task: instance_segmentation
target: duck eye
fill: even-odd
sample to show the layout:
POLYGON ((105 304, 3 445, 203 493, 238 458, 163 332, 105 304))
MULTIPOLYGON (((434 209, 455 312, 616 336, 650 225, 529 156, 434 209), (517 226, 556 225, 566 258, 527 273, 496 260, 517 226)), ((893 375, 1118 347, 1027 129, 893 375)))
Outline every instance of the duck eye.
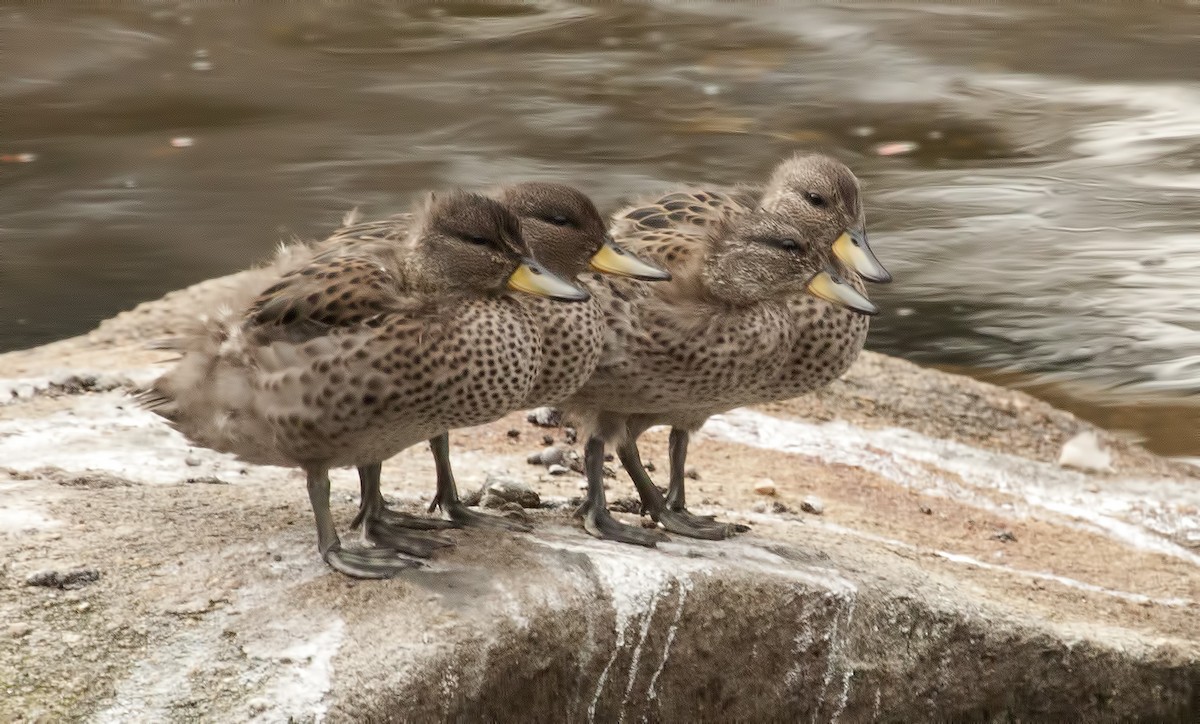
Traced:
POLYGON ((465 239, 473 244, 483 246, 489 245, 492 243, 490 239, 482 236, 469 236, 465 239))
POLYGON ((805 195, 806 200, 813 206, 819 208, 825 207, 827 204, 826 198, 815 192, 806 192, 805 195))
POLYGON ((571 221, 566 216, 560 215, 553 215, 545 218, 546 221, 554 225, 563 227, 571 225, 571 221))
POLYGON ((792 251, 799 251, 802 247, 800 242, 794 238, 788 237, 780 240, 779 245, 781 248, 792 251))

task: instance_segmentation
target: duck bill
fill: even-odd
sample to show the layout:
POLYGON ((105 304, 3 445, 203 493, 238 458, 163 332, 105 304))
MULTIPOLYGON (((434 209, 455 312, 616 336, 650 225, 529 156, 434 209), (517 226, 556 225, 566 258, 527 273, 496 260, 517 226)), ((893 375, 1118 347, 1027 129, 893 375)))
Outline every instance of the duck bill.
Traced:
POLYGON ((866 232, 861 230, 849 230, 841 235, 835 242, 832 248, 835 255, 865 279, 872 282, 885 283, 892 281, 892 276, 883 266, 868 245, 866 232))
POLYGON ((612 238, 608 237, 600 249, 590 260, 589 265, 592 270, 612 275, 623 276, 645 281, 667 281, 671 279, 671 274, 665 270, 641 260, 618 245, 612 238))
POLYGON ((551 273, 533 259, 525 258, 508 279, 507 285, 508 289, 543 297, 558 301, 575 302, 590 299, 589 293, 575 285, 551 273))
POLYGON ((879 312, 879 308, 863 295, 844 281, 831 269, 827 268, 812 278, 807 285, 807 290, 810 294, 836 305, 847 308, 857 313, 869 316, 873 316, 879 312))

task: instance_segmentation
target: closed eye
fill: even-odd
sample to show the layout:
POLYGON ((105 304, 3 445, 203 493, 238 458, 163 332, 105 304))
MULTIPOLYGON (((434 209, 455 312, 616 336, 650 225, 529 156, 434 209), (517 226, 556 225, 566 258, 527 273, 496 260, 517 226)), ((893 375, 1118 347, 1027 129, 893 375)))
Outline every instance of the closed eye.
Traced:
POLYGON ((568 217, 561 215, 552 215, 543 218, 543 220, 551 224, 562 227, 570 226, 574 226, 573 222, 568 217))
POLYGON ((481 236, 466 236, 465 240, 473 244, 483 246, 492 245, 494 242, 489 238, 481 236))
POLYGON ((781 248, 792 251, 799 251, 803 249, 803 244, 795 238, 788 237, 781 239, 778 243, 781 248))

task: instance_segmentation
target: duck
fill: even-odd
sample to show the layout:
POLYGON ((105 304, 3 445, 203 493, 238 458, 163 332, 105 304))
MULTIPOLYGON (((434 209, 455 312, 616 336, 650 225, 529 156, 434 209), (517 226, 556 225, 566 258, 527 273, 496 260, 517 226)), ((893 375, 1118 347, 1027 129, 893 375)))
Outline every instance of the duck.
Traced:
MULTIPOLYGON (((533 254, 554 276, 574 281, 581 273, 607 274, 650 282, 669 280, 669 273, 628 253, 608 234, 606 221, 587 194, 574 187, 561 183, 526 181, 500 187, 487 193, 521 219, 522 234, 533 254)), ((529 392, 517 410, 554 404, 568 397, 595 370, 603 351, 605 318, 602 309, 590 300, 565 305, 543 297, 523 296, 518 301, 538 323, 542 341, 542 365, 529 392)), ((473 511, 462 503, 452 471, 448 434, 444 433, 430 440, 437 478, 437 491, 428 509, 431 513, 439 508, 451 518, 447 521, 413 516, 386 508, 380 488, 381 463, 359 466, 361 505, 351 527, 362 526, 366 538, 372 542, 399 547, 414 555, 428 555, 427 541, 405 529, 425 530, 452 526, 528 530, 524 522, 473 511)), ((364 223, 352 217, 324 243, 329 247, 388 242, 404 235, 413 218, 407 213, 364 223)))
POLYGON ((721 539, 744 528, 719 523, 686 510, 683 482, 688 437, 712 415, 744 405, 789 398, 821 386, 840 375, 857 357, 866 338, 867 318, 879 310, 866 296, 861 277, 841 262, 833 247, 862 221, 857 199, 842 196, 845 177, 828 171, 825 161, 809 160, 815 171, 808 184, 823 202, 800 214, 786 207, 783 214, 752 203, 743 192, 735 210, 708 211, 708 193, 681 208, 672 200, 625 210, 615 218, 611 232, 630 252, 663 266, 674 275, 671 283, 652 286, 614 280, 586 286, 596 301, 605 307, 611 332, 609 361, 600 365, 586 384, 559 406, 586 431, 585 470, 588 475, 588 496, 579 511, 587 531, 596 537, 651 547, 664 538, 660 531, 635 528, 617 522, 603 507, 602 463, 606 445, 611 442, 641 497, 644 510, 667 531, 698 538, 721 539), (636 440, 647 428, 667 424, 673 429, 670 451, 675 497, 663 498, 641 463, 636 440))
POLYGON ((500 202, 475 193, 454 190, 428 196, 401 239, 346 245, 294 246, 230 293, 217 313, 201 319, 197 329, 167 345, 181 355, 177 362, 138 396, 139 405, 160 415, 193 444, 234 455, 245 462, 299 468, 304 471, 322 560, 334 570, 356 578, 389 578, 423 564, 393 548, 342 545, 329 509, 330 468, 373 464, 450 429, 486 423, 507 413, 527 397, 542 367, 542 338, 538 323, 515 298, 517 293, 538 295, 561 302, 581 302, 588 292, 548 271, 534 259, 521 233, 520 220, 500 202))
MULTIPOLYGON (((891 283, 892 276, 869 246, 859 180, 845 164, 825 154, 799 152, 777 164, 764 186, 743 185, 731 191, 696 188, 679 190, 624 208, 613 217, 616 236, 649 234, 663 230, 674 230, 678 243, 698 242, 698 230, 710 229, 735 216, 758 213, 777 214, 799 228, 822 228, 825 236, 834 240, 828 247, 840 263, 834 277, 818 280, 818 284, 846 282, 859 292, 865 291, 862 282, 891 283)), ((784 371, 744 404, 789 399, 822 387, 843 374, 858 356, 868 333, 868 314, 834 310, 810 294, 800 294, 788 301, 798 325, 810 329, 790 352, 784 371)), ((649 476, 642 467, 635 443, 626 445, 621 457, 629 475, 641 481, 643 511, 663 523, 665 529, 690 537, 717 539, 746 530, 746 526, 716 524, 711 516, 694 516, 686 507, 686 457, 691 435, 702 421, 692 427, 672 426, 668 442, 669 484, 665 501, 654 486, 648 485, 649 476)), ((635 440, 644 430, 633 429, 625 435, 635 440)))

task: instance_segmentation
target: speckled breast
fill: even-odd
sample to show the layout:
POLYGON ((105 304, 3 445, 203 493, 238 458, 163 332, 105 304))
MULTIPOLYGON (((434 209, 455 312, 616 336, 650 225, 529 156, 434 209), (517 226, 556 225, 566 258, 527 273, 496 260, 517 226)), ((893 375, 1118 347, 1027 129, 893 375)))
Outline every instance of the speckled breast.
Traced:
POLYGON ((555 404, 568 397, 590 378, 597 366, 603 349, 604 316, 600 305, 594 300, 576 303, 564 303, 535 298, 520 299, 522 304, 538 322, 541 331, 543 356, 542 367, 522 407, 529 408, 555 404))
POLYGON ((440 320, 437 325, 403 324, 384 325, 370 334, 348 335, 344 351, 330 368, 317 366, 314 383, 304 397, 307 420, 299 428, 278 429, 281 437, 288 438, 294 455, 326 460, 332 466, 361 464, 386 459, 406 448, 446 430, 488 423, 523 405, 543 364, 540 326, 526 308, 509 298, 464 302, 451 318, 440 320))

